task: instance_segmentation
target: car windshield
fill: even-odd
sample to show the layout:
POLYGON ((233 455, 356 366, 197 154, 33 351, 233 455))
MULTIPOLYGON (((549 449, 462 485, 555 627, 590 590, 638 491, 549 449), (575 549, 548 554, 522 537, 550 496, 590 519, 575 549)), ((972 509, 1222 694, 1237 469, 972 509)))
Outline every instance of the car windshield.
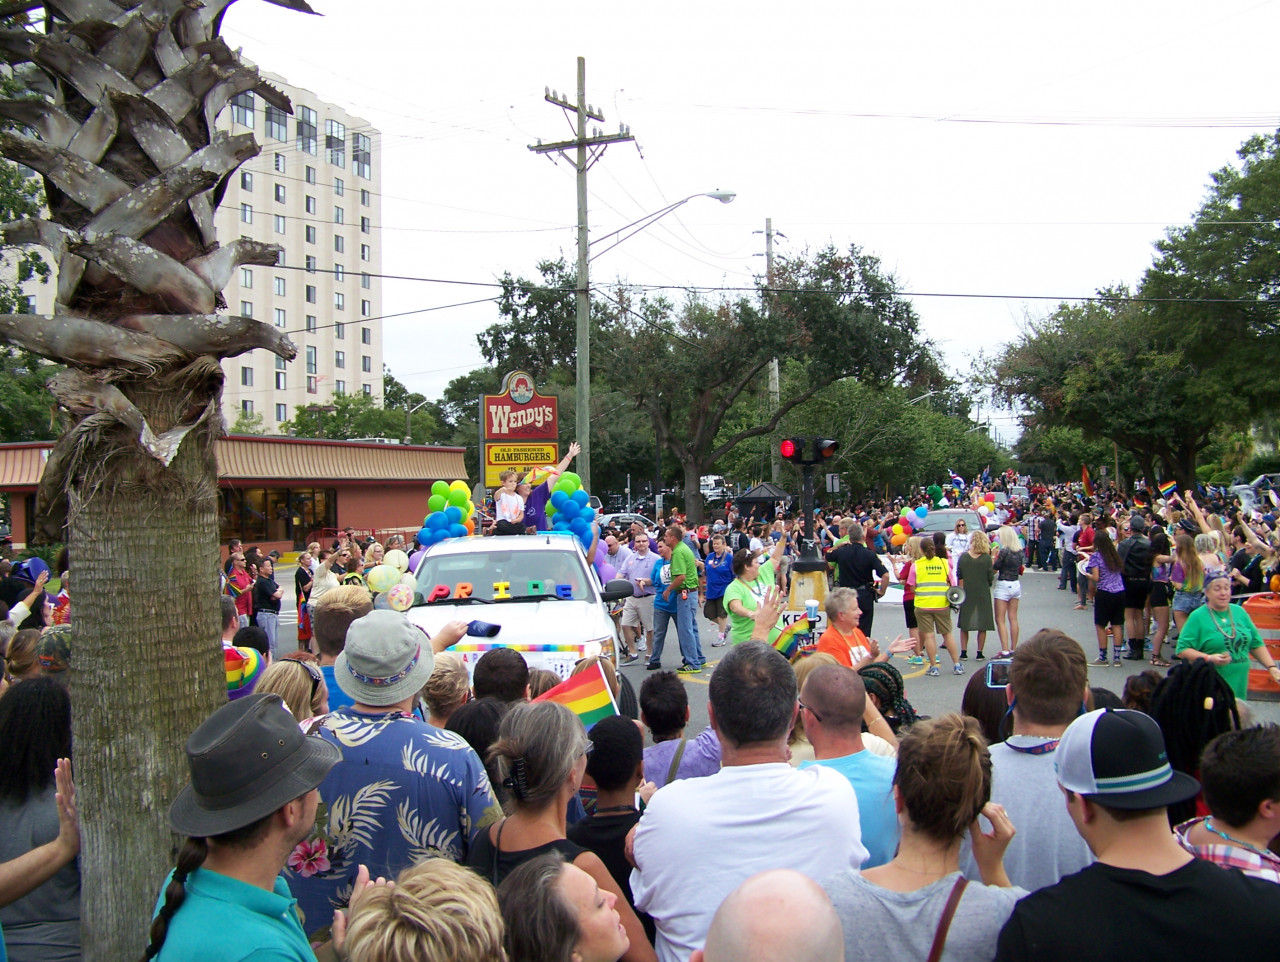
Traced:
POLYGON ((953 532, 957 521, 964 520, 968 531, 984 530, 986 526, 975 512, 930 512, 916 531, 931 532, 936 531, 953 532))
POLYGON ((495 603, 547 599, 570 600, 594 600, 595 593, 583 559, 574 551, 518 551, 494 549, 461 553, 432 553, 424 558, 417 573, 415 604, 465 600, 469 603, 495 603))

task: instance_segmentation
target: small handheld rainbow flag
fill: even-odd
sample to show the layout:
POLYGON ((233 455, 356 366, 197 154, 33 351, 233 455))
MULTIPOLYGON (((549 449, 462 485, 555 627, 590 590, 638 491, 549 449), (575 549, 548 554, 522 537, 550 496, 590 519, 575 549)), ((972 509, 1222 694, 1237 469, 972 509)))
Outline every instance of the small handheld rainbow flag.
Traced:
POLYGON ((1176 481, 1170 480, 1157 486, 1162 496, 1167 499, 1174 493, 1176 492, 1177 486, 1176 481))
POLYGON ((587 731, 601 719, 619 714, 610 688, 605 678, 603 667, 598 661, 594 668, 573 676, 538 697, 533 701, 553 701, 565 706, 578 715, 587 731))
POLYGON ((1082 465, 1082 480, 1086 496, 1093 497, 1094 492, 1089 471, 1086 465, 1082 465))

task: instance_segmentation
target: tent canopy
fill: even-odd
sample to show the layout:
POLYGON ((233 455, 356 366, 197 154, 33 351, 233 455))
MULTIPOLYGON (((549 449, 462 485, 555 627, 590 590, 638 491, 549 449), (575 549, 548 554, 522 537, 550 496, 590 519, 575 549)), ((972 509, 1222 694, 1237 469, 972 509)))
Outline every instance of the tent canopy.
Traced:
POLYGON ((736 499, 739 503, 746 502, 765 502, 790 501, 792 496, 780 487, 768 482, 764 482, 749 489, 736 499))

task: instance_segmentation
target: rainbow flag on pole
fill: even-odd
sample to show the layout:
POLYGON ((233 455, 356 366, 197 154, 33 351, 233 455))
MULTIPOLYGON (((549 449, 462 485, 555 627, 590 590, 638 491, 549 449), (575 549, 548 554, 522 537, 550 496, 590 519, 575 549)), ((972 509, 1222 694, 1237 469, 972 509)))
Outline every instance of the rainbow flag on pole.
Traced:
POLYGON ((1094 493, 1090 473, 1086 465, 1082 465, 1082 480, 1086 496, 1093 497, 1094 493))
POLYGON ((1176 481, 1170 480, 1157 486, 1162 496, 1167 499, 1174 493, 1176 492, 1177 486, 1176 481))
POLYGON ((565 706, 578 715, 587 731, 601 719, 619 714, 612 692, 605 678, 603 667, 598 661, 594 668, 573 676, 538 697, 533 701, 553 701, 565 706))

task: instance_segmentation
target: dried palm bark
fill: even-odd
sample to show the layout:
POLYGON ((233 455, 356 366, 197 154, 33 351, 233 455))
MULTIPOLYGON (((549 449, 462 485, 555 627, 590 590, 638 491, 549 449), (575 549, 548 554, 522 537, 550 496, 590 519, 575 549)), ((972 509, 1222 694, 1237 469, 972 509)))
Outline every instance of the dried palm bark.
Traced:
MULTIPOLYGON (((223 288, 237 265, 277 263, 278 247, 239 240, 221 248, 214 234, 214 211, 235 168, 259 151, 252 135, 229 136, 214 121, 233 96, 249 90, 290 113, 292 105, 217 37, 229 0, 47 0, 1 4, 0 56, 38 97, 0 102, 0 153, 43 176, 49 216, 0 226, 0 244, 40 244, 52 252, 59 274, 53 315, 0 315, 0 339, 68 366, 49 383, 66 425, 48 460, 38 498, 44 536, 69 542, 74 568, 73 725, 82 826, 82 941, 87 962, 140 957, 153 901, 176 850, 164 813, 186 778, 185 737, 225 699, 219 623, 217 472, 212 443, 221 432, 221 359, 260 348, 292 360, 297 348, 273 327, 245 317, 220 315, 223 288), (22 15, 44 8, 43 33, 21 27, 22 15)), ((304 0, 268 0, 302 12, 313 12, 304 0)))

